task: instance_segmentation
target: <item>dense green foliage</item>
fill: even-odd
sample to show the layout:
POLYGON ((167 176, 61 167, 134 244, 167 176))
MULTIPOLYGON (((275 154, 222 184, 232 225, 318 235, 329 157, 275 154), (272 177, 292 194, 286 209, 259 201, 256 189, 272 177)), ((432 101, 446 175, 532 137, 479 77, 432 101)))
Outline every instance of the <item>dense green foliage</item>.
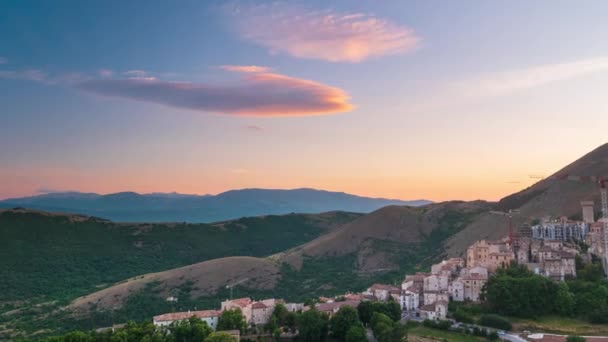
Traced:
POLYGON ((329 328, 329 319, 327 315, 316 310, 312 309, 302 313, 298 318, 297 323, 299 334, 299 339, 304 342, 312 342, 323 341, 328 336, 329 328))
POLYGON ((360 320, 364 325, 368 325, 371 321, 372 317, 374 313, 381 313, 389 317, 394 321, 399 321, 401 317, 401 309, 398 303, 391 300, 392 301, 385 302, 365 301, 361 302, 357 308, 360 320))
POLYGON ((241 311, 237 309, 227 310, 223 312, 219 318, 217 329, 220 330, 238 330, 244 332, 246 328, 246 323, 244 319, 241 311))
POLYGON ((371 328, 374 334, 374 336, 378 342, 396 342, 407 341, 407 330, 406 326, 397 321, 392 320, 389 316, 379 312, 375 312, 372 316, 370 323, 371 328))
MULTIPOLYGON (((191 224, 119 224, 97 219, 26 212, 5 211, 0 214, 0 302, 41 297, 45 299, 71 299, 136 275, 165 270, 216 258, 235 255, 264 256, 279 252, 311 240, 327 230, 306 215, 269 216, 256 218, 244 218, 219 225, 191 224)), ((335 221, 353 219, 348 213, 336 213, 335 221)))
POLYGON ((130 322, 123 328, 115 330, 107 330, 103 332, 90 331, 92 332, 73 331, 62 336, 48 337, 44 342, 134 342, 215 342, 227 342, 236 341, 232 336, 228 335, 231 339, 220 339, 213 337, 218 333, 212 333, 211 328, 206 323, 195 317, 190 318, 190 319, 174 323, 165 328, 160 328, 156 327, 150 322, 146 322, 137 324, 130 322))
POLYGON ((586 338, 582 337, 583 336, 569 335, 571 336, 567 336, 566 341, 567 342, 586 342, 586 338))
POLYGON ((574 316, 583 317, 594 323, 608 323, 608 283, 603 278, 603 271, 601 266, 598 262, 585 264, 577 262, 577 268, 578 278, 564 282, 558 282, 532 273, 524 267, 515 265, 497 272, 496 276, 490 278, 485 287, 485 297, 490 311, 510 316, 535 318, 552 314, 560 316, 574 316))
POLYGON ((495 276, 491 277, 486 284, 484 296, 492 311, 505 315, 525 317, 537 317, 552 313, 561 313, 562 308, 570 304, 568 299, 558 295, 563 291, 563 287, 556 282, 550 279, 533 273, 523 266, 515 265, 508 268, 498 270, 495 276), (563 298, 564 302, 560 302, 563 298))
POLYGON ((342 306, 338 311, 330 320, 330 329, 332 333, 332 336, 341 341, 345 340, 347 334, 351 327, 356 326, 362 326, 358 316, 357 310, 349 306, 342 306))
POLYGON ((347 333, 345 337, 345 342, 367 342, 368 340, 366 334, 365 328, 363 326, 359 325, 354 325, 352 326, 351 326, 347 333))
POLYGON ((512 325, 509 320, 501 316, 493 314, 483 314, 479 319, 477 323, 480 325, 489 327, 508 331, 512 329, 512 325))

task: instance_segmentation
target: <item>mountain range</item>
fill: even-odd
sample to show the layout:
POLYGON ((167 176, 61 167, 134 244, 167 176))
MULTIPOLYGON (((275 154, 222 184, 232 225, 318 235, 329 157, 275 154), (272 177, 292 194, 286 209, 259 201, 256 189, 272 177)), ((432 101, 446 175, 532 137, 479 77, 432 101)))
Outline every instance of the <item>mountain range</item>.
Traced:
POLYGON ((367 213, 388 205, 421 206, 432 202, 425 200, 406 201, 390 199, 362 197, 340 192, 335 192, 305 188, 288 190, 266 189, 246 189, 229 191, 215 195, 187 195, 172 193, 139 194, 134 192, 124 192, 102 195, 93 193, 65 192, 50 193, 29 197, 8 199, 0 201, 0 208, 24 207, 52 212, 72 213, 100 217, 114 221, 127 222, 181 222, 204 223, 234 219, 242 217, 266 215, 278 215, 292 213, 317 213, 331 211, 341 211, 367 213))

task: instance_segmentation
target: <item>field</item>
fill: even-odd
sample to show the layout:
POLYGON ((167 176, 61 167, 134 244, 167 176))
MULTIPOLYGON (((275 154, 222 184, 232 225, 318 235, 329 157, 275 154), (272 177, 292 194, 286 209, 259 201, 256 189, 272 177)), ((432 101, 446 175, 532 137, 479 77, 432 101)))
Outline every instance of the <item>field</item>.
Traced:
POLYGON ((604 336, 608 336, 608 325, 604 324, 595 324, 585 321, 573 318, 569 318, 553 316, 548 316, 533 320, 532 319, 510 318, 516 331, 523 331, 527 330, 532 332, 539 331, 550 333, 568 335, 585 335, 589 336, 593 335, 604 336))
POLYGON ((477 337, 465 334, 441 330, 434 329, 422 326, 417 326, 419 327, 414 327, 408 330, 408 341, 413 342, 429 342, 433 341, 452 342, 459 342, 482 341, 487 341, 485 338, 477 337))

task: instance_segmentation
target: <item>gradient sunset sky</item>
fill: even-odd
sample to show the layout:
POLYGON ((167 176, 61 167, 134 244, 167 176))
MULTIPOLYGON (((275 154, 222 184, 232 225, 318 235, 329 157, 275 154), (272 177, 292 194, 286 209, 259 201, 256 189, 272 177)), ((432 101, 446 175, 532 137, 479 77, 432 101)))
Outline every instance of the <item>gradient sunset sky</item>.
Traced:
POLYGON ((0 5, 0 199, 56 191, 76 191, 106 193, 124 191, 211 194, 238 188, 287 188, 310 187, 369 196, 408 199, 496 199, 534 183, 530 175, 548 175, 608 140, 608 1, 345 1, 281 1, 3 1, 0 5))

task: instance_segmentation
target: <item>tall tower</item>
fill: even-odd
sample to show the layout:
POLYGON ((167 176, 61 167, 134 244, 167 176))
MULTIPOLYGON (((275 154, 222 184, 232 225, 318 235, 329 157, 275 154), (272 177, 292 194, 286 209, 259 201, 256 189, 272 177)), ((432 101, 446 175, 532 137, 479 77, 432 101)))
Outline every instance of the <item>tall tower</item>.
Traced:
POLYGON ((583 201, 581 202, 582 212, 582 217, 584 222, 589 223, 593 223, 594 221, 594 202, 592 201, 583 201))

